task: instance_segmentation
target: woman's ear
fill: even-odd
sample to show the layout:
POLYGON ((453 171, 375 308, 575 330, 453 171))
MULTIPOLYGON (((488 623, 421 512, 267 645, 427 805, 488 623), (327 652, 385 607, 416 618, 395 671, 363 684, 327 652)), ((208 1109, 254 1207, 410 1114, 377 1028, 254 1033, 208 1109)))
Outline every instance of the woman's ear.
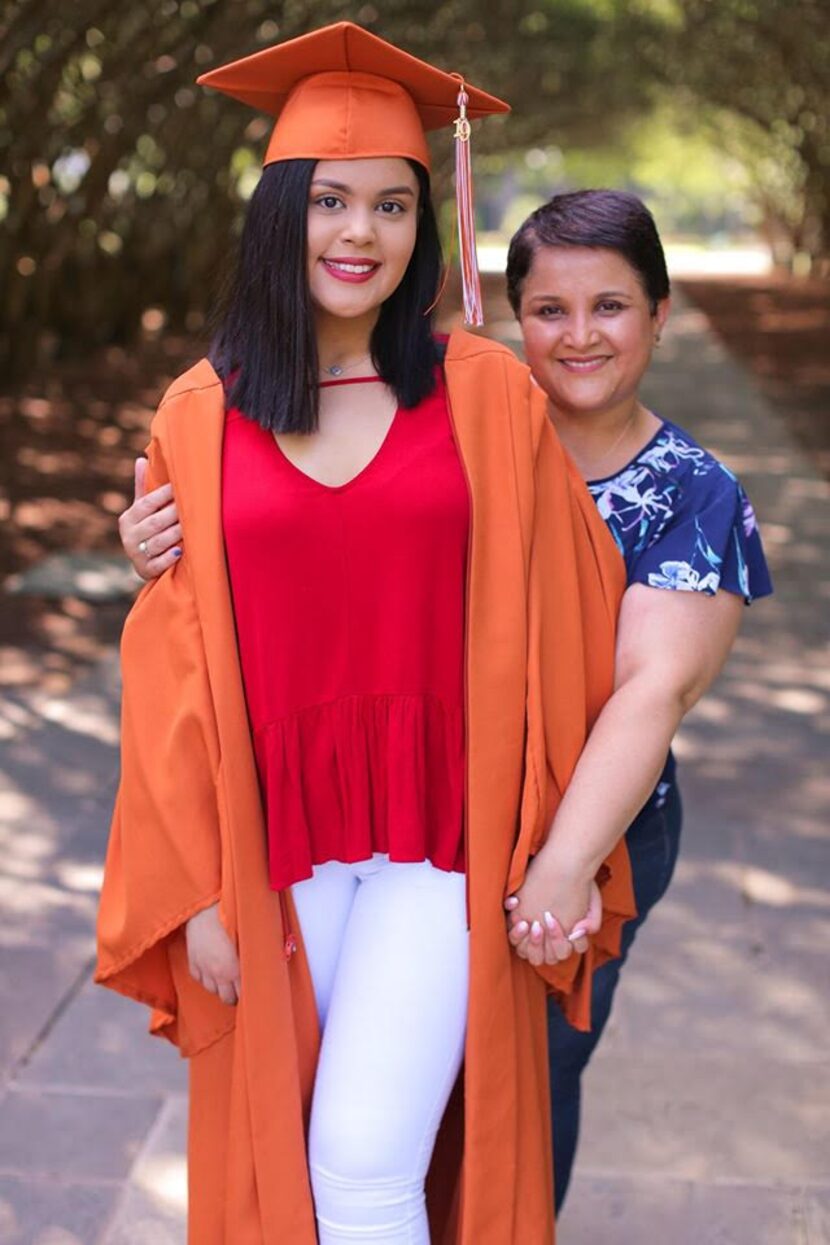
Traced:
POLYGON ((667 297, 657 302, 653 316, 654 345, 659 345, 663 330, 669 316, 671 305, 671 297, 667 297))

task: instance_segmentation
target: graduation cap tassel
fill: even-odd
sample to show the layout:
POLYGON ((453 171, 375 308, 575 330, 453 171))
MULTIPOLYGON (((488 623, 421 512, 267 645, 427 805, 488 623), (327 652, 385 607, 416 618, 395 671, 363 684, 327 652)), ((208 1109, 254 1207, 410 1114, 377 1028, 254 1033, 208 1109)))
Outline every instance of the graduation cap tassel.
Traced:
POLYGON ((480 327, 484 322, 481 291, 476 249, 475 224, 470 144, 471 126, 467 116, 468 95, 462 78, 461 87, 457 99, 459 114, 455 121, 455 165, 458 231, 465 324, 480 327))

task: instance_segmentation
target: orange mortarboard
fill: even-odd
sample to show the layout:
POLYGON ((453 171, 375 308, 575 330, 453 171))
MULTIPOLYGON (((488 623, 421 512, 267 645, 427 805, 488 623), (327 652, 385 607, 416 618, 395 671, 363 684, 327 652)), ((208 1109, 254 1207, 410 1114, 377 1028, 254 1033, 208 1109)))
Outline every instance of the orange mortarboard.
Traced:
POLYGON ((472 220, 472 190, 469 167, 469 120, 510 110, 506 103, 465 83, 460 75, 443 72, 350 22, 339 22, 199 75, 198 81, 277 118, 263 164, 298 158, 337 160, 392 156, 413 159, 429 170, 430 156, 424 132, 455 123, 459 225, 467 321, 482 323, 472 220))

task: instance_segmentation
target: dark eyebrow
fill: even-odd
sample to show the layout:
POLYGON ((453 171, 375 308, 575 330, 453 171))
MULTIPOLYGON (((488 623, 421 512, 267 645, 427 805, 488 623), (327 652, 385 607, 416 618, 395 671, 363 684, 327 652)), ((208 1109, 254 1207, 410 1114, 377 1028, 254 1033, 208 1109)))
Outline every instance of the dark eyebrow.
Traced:
MULTIPOLYGON (((609 290, 598 293, 594 296, 596 300, 614 297, 615 298, 631 298, 630 292, 609 290)), ((533 296, 531 302, 544 301, 562 301, 567 296, 551 293, 549 294, 538 294, 533 296)))
MULTIPOLYGON (((345 193, 352 193, 352 188, 345 184, 326 179, 314 179, 311 186, 324 186, 328 188, 338 190, 345 193)), ((377 197, 381 198, 393 194, 406 194, 414 197, 415 193, 410 186, 402 185, 383 189, 377 192, 377 197)))

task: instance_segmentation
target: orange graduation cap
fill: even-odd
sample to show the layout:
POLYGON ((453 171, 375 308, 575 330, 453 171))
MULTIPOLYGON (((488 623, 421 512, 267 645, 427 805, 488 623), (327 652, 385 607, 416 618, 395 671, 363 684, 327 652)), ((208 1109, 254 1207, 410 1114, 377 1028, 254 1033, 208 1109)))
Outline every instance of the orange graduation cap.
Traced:
POLYGON ((296 158, 341 159, 393 156, 412 159, 429 169, 430 159, 424 131, 455 123, 457 201, 466 322, 480 325, 483 321, 476 260, 469 144, 471 119, 509 111, 507 103, 466 84, 460 75, 443 72, 350 22, 339 22, 202 74, 197 81, 277 117, 263 164, 296 158))

